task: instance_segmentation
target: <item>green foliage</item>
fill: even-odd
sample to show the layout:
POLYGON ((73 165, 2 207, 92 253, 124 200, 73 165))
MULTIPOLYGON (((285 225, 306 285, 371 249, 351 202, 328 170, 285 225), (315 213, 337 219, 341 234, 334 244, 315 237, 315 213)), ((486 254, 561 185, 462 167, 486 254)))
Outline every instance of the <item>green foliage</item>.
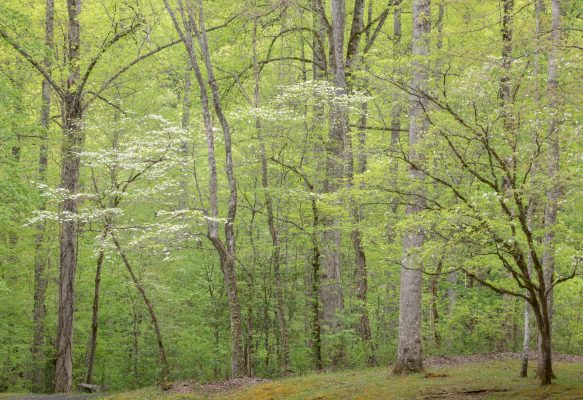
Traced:
MULTIPOLYGON (((561 108, 554 110, 545 96, 548 38, 534 39, 534 12, 530 1, 516 0, 514 59, 511 79, 519 84, 514 105, 519 135, 514 148, 502 122, 498 86, 501 77, 498 2, 447 0, 441 48, 437 49, 438 32, 431 33, 430 84, 435 97, 469 123, 467 127, 437 103, 427 110, 433 124, 416 148, 428 173, 453 183, 468 201, 463 204, 450 189, 431 181, 411 183, 406 162, 409 96, 405 89, 411 78, 411 1, 404 1, 402 43, 395 43, 390 21, 394 8, 371 50, 360 56, 348 82, 357 89, 339 97, 330 77, 312 81, 312 20, 307 1, 269 2, 204 2, 207 27, 220 27, 209 32, 210 49, 226 113, 233 130, 233 152, 239 194, 236 232, 238 285, 246 350, 255 375, 273 378, 282 374, 271 235, 267 226, 266 193, 273 198, 275 221, 281 243, 281 270, 292 372, 305 374, 314 368, 310 320, 312 301, 310 274, 312 251, 327 227, 313 224, 313 203, 321 218, 336 218, 343 238, 340 245, 344 309, 339 315, 341 330, 322 333, 324 366, 330 366, 335 349, 346 349, 342 368, 366 367, 371 350, 380 366, 394 360, 399 320, 399 280, 404 232, 422 228, 428 240, 418 251, 425 273, 423 299, 423 351, 427 356, 521 350, 523 300, 499 296, 466 275, 461 268, 508 290, 521 290, 496 256, 494 235, 526 249, 528 241, 520 231, 514 235, 508 216, 500 211, 500 203, 511 203, 467 172, 450 149, 448 139, 462 150, 471 167, 483 174, 490 173, 490 160, 470 128, 487 127, 500 158, 516 157, 517 195, 537 204, 534 229, 536 251, 543 251, 545 193, 553 183, 547 176, 549 116, 558 116, 561 122, 560 201, 556 243, 556 277, 567 277, 581 262, 583 248, 582 143, 581 51, 574 45, 580 25, 576 1, 565 1, 565 28, 560 63, 561 108), (340 178, 338 191, 324 193, 330 109, 341 103, 352 127, 348 139, 355 157, 366 155, 365 172, 356 171, 351 182, 340 178), (359 228, 367 259, 368 295, 366 302, 356 299, 354 250, 349 235, 359 228), (257 53, 260 60, 259 107, 252 106, 254 78, 251 56, 253 20, 258 17, 257 53), (423 212, 407 216, 405 210, 415 192, 423 187, 430 201, 423 212), (266 150, 269 189, 262 188, 258 121, 266 150), (357 334, 361 311, 369 312, 372 346, 357 334), (391 142, 392 111, 402 110, 396 148, 391 142), (366 143, 361 145, 358 125, 365 103, 367 107, 366 143), (351 204, 356 204, 363 216, 357 222, 351 217, 351 204), (533 153, 540 164, 532 177, 533 153), (430 290, 436 278, 437 296, 430 290), (535 55, 539 74, 534 74, 535 55)), ((181 42, 133 65, 85 109, 84 125, 85 143, 81 156, 79 228, 80 232, 74 341, 74 382, 85 381, 97 254, 104 250, 94 381, 116 391, 152 385, 161 371, 153 326, 142 300, 110 238, 101 243, 98 239, 108 217, 157 313, 174 380, 191 379, 202 382, 225 379, 230 373, 230 325, 225 286, 217 254, 208 240, 204 212, 209 206, 209 169, 199 93, 195 80, 187 104, 191 117, 187 126, 181 126, 187 75, 192 75, 181 42)), ((44 250, 48 256, 45 337, 46 387, 50 388, 56 326, 59 249, 59 202, 71 195, 59 189, 62 107, 53 90, 48 146, 49 162, 47 184, 38 189, 39 126, 41 75, 0 37, 0 377, 0 391, 30 390, 33 294, 36 224, 45 222, 44 250), (36 212, 42 198, 48 200, 46 212, 36 212)), ((83 3, 81 61, 83 71, 107 40, 134 21, 140 28, 103 52, 85 88, 90 97, 122 67, 148 52, 177 38, 162 1, 108 1, 83 3)), ((62 63, 66 43, 66 3, 57 0, 55 49, 43 45, 44 8, 11 0, 0 3, 0 25, 39 62, 48 54, 53 62, 52 79, 63 85, 69 73, 62 63)), ((554 352, 583 355, 583 281, 579 273, 554 291, 554 352)), ((323 375, 327 386, 317 389, 320 374, 285 383, 293 386, 310 385, 310 395, 332 396, 349 393, 329 389, 346 379, 354 384, 362 375, 323 375)), ((218 167, 221 233, 228 195, 222 135, 215 138, 218 167)), ((496 363, 483 379, 503 377, 517 394, 526 389, 510 377, 518 374, 496 363)), ((386 370, 373 370, 362 378, 372 382, 371 394, 386 393, 386 370)), ((481 368, 473 366, 466 371, 452 367, 447 373, 467 375, 453 381, 470 387, 481 368)), ((558 376, 573 379, 572 366, 559 365, 558 376)), ((373 1, 373 19, 382 13, 385 3, 373 1)), ((548 9, 541 18, 542 32, 550 31, 548 9)), ((428 381, 416 376, 403 381, 410 385, 424 385, 428 381)), ((148 389, 133 396, 160 396, 148 389)))

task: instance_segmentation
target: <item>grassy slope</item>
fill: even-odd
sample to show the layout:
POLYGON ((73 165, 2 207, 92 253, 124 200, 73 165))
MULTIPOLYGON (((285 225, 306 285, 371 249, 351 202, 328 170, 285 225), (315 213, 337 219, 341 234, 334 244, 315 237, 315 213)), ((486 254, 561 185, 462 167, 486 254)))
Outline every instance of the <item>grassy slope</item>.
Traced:
MULTIPOLYGON (((222 400, 307 399, 318 400, 333 399, 453 399, 526 399, 530 400, 555 399, 583 399, 583 364, 573 363, 555 363, 555 371, 558 378, 551 387, 540 387, 534 378, 523 379, 518 377, 519 365, 518 361, 493 361, 491 362, 470 364, 433 368, 429 371, 448 375, 440 378, 425 378, 423 374, 403 377, 392 377, 388 368, 380 368, 357 371, 317 374, 278 380, 211 395, 195 394, 170 394, 161 392, 153 388, 142 389, 137 391, 112 395, 105 399, 110 400, 151 400, 155 399, 174 400, 204 399, 209 398, 222 400), (474 394, 463 392, 489 389, 493 392, 474 394)), ((531 369, 530 374, 535 374, 531 369)))

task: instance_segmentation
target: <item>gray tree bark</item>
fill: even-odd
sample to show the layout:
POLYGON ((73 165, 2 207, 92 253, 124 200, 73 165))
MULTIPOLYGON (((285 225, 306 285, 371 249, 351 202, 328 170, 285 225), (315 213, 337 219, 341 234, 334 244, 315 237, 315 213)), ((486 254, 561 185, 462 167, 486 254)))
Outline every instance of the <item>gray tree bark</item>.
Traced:
MULTIPOLYGON (((192 92, 192 83, 190 69, 185 73, 184 84, 184 88, 182 109, 181 128, 186 131, 190 128, 190 118, 192 102, 191 100, 192 92)), ((183 177, 180 182, 180 189, 181 191, 178 203, 178 207, 181 211, 187 209, 188 205, 188 183, 186 177, 186 169, 188 165, 188 143, 185 139, 181 144, 181 150, 183 158, 183 177)), ((190 61, 187 62, 190 66, 190 61)))
MULTIPOLYGON (((224 247, 223 268, 228 283, 227 290, 231 319, 231 341, 232 363, 232 376, 238 377, 246 374, 242 349, 241 311, 238 297, 236 273, 236 254, 234 225, 237 207, 237 186, 235 178, 232 154, 232 147, 231 130, 222 108, 219 90, 211 61, 204 19, 203 0, 199 0, 199 8, 198 12, 200 29, 198 29, 191 14, 190 20, 200 45, 202 55, 205 65, 212 96, 213 106, 223 132, 226 165, 225 170, 229 186, 229 200, 227 218, 224 229, 226 243, 224 247)), ((215 247, 218 242, 214 241, 215 247)))
MULTIPOLYGON (((424 234, 420 227, 414 225, 406 231, 403 241, 403 266, 401 270, 401 276, 399 310, 399 336, 397 358, 393 373, 402 374, 423 370, 421 348, 421 307, 422 275, 420 261, 417 252, 422 246, 424 241, 424 234)), ((428 68, 430 21, 430 0, 413 0, 413 39, 412 50, 414 58, 411 87, 422 92, 427 92, 428 78, 429 73, 428 68)), ((416 148, 428 128, 428 121, 425 114, 429 102, 424 98, 414 95, 411 97, 409 139, 409 159, 418 162, 421 157, 416 148)), ((407 215, 414 215, 423 211, 425 204, 421 196, 414 196, 406 211, 407 215)), ((422 186, 424 175, 422 171, 409 167, 409 178, 414 185, 422 186)), ((423 195, 423 188, 417 187, 413 189, 423 195)))
MULTIPOLYGON (((535 16, 535 44, 536 48, 534 56, 534 65, 533 69, 534 81, 534 95, 537 105, 540 105, 540 94, 538 81, 540 64, 539 59, 540 33, 540 17, 543 7, 542 0, 535 0, 534 4, 535 16)), ((524 319, 523 346, 521 358, 521 368, 520 377, 528 377, 529 347, 531 335, 530 328, 531 306, 525 299, 524 306, 524 319)), ((533 229, 533 220, 534 208, 536 207, 535 200, 531 199, 528 211, 528 221, 529 229, 533 229)), ((538 169, 538 163, 533 165, 530 179, 533 181, 538 169)), ((533 264, 532 257, 528 258, 528 271, 531 275, 533 264)), ((537 136, 536 132, 533 136, 537 136)))
MULTIPOLYGON (((340 222, 337 216, 325 215, 322 222, 325 228, 322 237, 322 277, 320 289, 323 307, 323 318, 329 333, 337 333, 341 328, 338 315, 344 308, 343 292, 341 282, 341 243, 340 222)), ((346 112, 337 100, 331 105, 329 133, 326 145, 326 178, 324 184, 324 192, 332 194, 340 189, 345 173, 345 143, 347 139, 348 123, 346 112)), ((347 91, 344 52, 345 0, 331 0, 332 26, 330 39, 332 73, 334 77, 335 92, 336 96, 346 95, 347 91)), ((342 363, 345 357, 345 349, 341 343, 337 343, 332 351, 332 366, 337 367, 342 363)))
MULTIPOLYGON (((543 242, 544 250, 542 260, 545 284, 549 289, 547 301, 549 324, 549 343, 552 330, 553 298, 552 284, 555 266, 555 244, 558 204, 560 195, 559 168, 560 154, 559 143, 559 129, 561 124, 558 80, 559 76, 558 60, 561 43, 562 24, 561 19, 561 0, 551 0, 551 13, 552 17, 550 39, 550 47, 548 55, 547 88, 547 94, 549 101, 548 107, 551 112, 548 137, 547 174, 550 184, 546 194, 546 204, 544 212, 544 232, 543 242)), ((539 354, 537 370, 537 376, 545 379, 546 372, 545 359, 545 339, 541 333, 539 337, 539 354)), ((550 376, 554 377, 551 366, 550 376)))

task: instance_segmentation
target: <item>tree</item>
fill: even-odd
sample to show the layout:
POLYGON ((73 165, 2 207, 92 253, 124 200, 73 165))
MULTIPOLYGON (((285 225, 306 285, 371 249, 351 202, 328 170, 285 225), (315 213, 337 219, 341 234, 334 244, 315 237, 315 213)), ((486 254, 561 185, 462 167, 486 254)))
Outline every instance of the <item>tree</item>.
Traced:
MULTIPOLYGON (((413 4, 413 78, 410 86, 414 89, 411 93, 409 117, 409 153, 408 158, 411 162, 409 166, 409 178, 414 185, 411 202, 407 207, 406 213, 411 216, 422 212, 425 206, 425 191, 422 186, 425 179, 424 171, 417 168, 415 164, 423 158, 418 148, 419 144, 427 133, 429 126, 429 120, 425 114, 429 102, 427 98, 416 93, 427 91, 428 79, 428 69, 427 60, 429 52, 429 35, 431 27, 430 12, 430 0, 415 0, 413 4)), ((424 237, 423 227, 417 225, 410 228, 405 234, 403 241, 403 265, 401 271, 400 298, 399 307, 399 337, 397 359, 394 369, 394 373, 401 374, 423 370, 421 350, 421 306, 422 274, 419 255, 416 254, 423 245, 424 237)))
MULTIPOLYGON (((33 341, 31 351, 33 358, 32 385, 34 391, 43 391, 45 385, 44 368, 44 347, 46 307, 45 303, 47 282, 46 267, 48 258, 45 246, 45 225, 41 220, 36 227, 35 243, 34 304, 33 315, 35 326, 33 341)), ((42 103, 40 121, 42 132, 42 141, 39 147, 38 168, 38 180, 40 184, 46 184, 48 164, 48 131, 50 126, 51 92, 50 82, 45 78, 42 83, 42 103)), ((52 50, 53 44, 54 20, 54 0, 47 0, 45 7, 45 44, 47 51, 43 66, 46 71, 50 71, 52 62, 51 56, 48 50, 52 50)), ((42 197, 38 208, 41 212, 46 210, 46 200, 42 197)))
MULTIPOLYGON (((448 243, 458 242, 469 246, 465 255, 466 261, 459 268, 475 280, 498 293, 524 298, 532 308, 541 337, 542 357, 541 385, 551 384, 552 374, 551 320, 548 300, 553 287, 576 276, 578 260, 574 260, 570 272, 562 276, 554 276, 549 282, 545 277, 545 269, 541 250, 535 240, 533 228, 529 221, 529 209, 526 202, 535 192, 528 179, 534 164, 547 155, 541 144, 545 140, 552 155, 553 143, 551 138, 538 131, 535 140, 523 139, 524 131, 513 124, 507 108, 499 107, 495 121, 491 121, 479 111, 477 99, 469 103, 474 117, 472 123, 449 101, 446 90, 437 95, 402 82, 393 82, 408 93, 423 97, 438 108, 437 113, 426 113, 436 137, 444 146, 443 153, 438 153, 439 160, 447 163, 445 169, 457 165, 464 174, 458 178, 444 174, 444 169, 430 169, 424 161, 404 155, 403 160, 448 190, 461 205, 450 209, 444 202, 432 203, 433 209, 448 210, 452 231, 442 225, 447 231, 439 234, 448 243), (492 282, 479 270, 480 262, 472 260, 494 257, 511 276, 515 286, 525 290, 526 295, 501 282, 492 282), (476 192, 470 192, 461 184, 465 176, 481 188, 483 201, 477 201, 476 192), (467 238, 453 237, 455 231, 467 238), (529 259, 532 263, 532 275, 529 269, 529 259), (482 164, 479 160, 481 155, 486 162, 482 164), (437 114, 444 114, 445 119, 441 119, 437 114), (442 158, 447 154, 452 159, 442 158)), ((508 95, 508 68, 503 64, 506 59, 503 52, 501 74, 501 90, 497 90, 497 99, 508 95)), ((501 32, 507 38, 507 26, 501 32)), ((508 18, 502 22, 508 24, 508 18)), ((502 44, 509 45, 507 40, 502 44)))
POLYGON ((206 211, 208 218, 208 237, 218 253, 227 291, 228 301, 231 317, 231 373, 233 377, 246 375, 242 346, 241 310, 239 302, 236 274, 235 235, 234 226, 237 207, 237 186, 233 169, 232 150, 230 126, 223 112, 218 85, 215 78, 211 62, 206 30, 205 26, 202 1, 198 4, 198 23, 194 14, 194 5, 190 1, 185 7, 181 0, 178 1, 179 14, 182 22, 182 26, 169 2, 165 0, 166 8, 172 19, 175 28, 187 50, 192 68, 199 87, 204 126, 207 139, 208 161, 210 172, 209 188, 210 196, 210 212, 206 211), (225 242, 220 239, 218 230, 219 224, 217 167, 214 143, 214 131, 209 104, 209 98, 194 46, 193 31, 199 44, 210 87, 213 107, 222 129, 224 141, 226 162, 225 169, 229 187, 229 201, 227 217, 224 228, 225 242))
POLYGON ((559 71, 558 66, 561 43, 561 0, 551 0, 551 12, 552 16, 550 46, 548 54, 547 93, 549 103, 550 117, 548 137, 549 147, 547 158, 547 171, 550 182, 546 195, 546 202, 544 212, 544 222, 545 232, 543 240, 544 248, 542 258, 543 274, 545 283, 544 287, 549 287, 546 300, 548 319, 548 332, 539 332, 539 358, 537 373, 543 384, 550 383, 553 374, 551 360, 551 336, 553 309, 553 283, 555 272, 555 248, 558 205, 560 194, 559 166, 560 156, 559 132, 561 121, 559 116, 560 108, 558 85, 559 71))

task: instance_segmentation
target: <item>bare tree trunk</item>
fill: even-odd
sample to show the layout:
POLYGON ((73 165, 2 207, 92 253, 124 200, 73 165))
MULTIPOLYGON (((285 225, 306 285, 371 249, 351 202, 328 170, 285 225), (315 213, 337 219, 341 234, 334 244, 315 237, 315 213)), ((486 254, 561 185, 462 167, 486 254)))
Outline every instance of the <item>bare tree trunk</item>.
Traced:
POLYGON ((434 341, 437 348, 439 348, 441 344, 441 338, 437 326, 439 321, 438 300, 438 290, 439 280, 443 267, 443 259, 444 255, 442 255, 439 260, 436 268, 435 275, 432 276, 430 281, 431 299, 431 322, 433 333, 434 341))
MULTIPOLYGON (((420 261, 417 252, 422 246, 424 241, 424 234, 419 226, 414 226, 408 229, 403 240, 403 266, 401 270, 401 277, 399 311, 399 338, 396 364, 393 373, 398 374, 417 372, 423 369, 421 349, 421 307, 422 275, 420 261)), ((415 58, 413 62, 413 78, 411 86, 421 92, 427 92, 428 70, 427 60, 429 52, 430 14, 430 0, 413 0, 413 40, 412 51, 415 58)), ((427 106, 427 100, 413 95, 411 99, 409 139, 409 158, 414 161, 419 160, 421 156, 417 151, 416 147, 429 127, 425 113, 427 106)), ((414 196, 411 204, 407 206, 406 212, 409 216, 422 212, 425 206, 422 196, 414 196)), ((412 183, 422 184, 424 173, 411 167, 409 167, 409 177, 412 183)), ((424 190, 416 188, 417 192, 424 190)))
MULTIPOLYGON (((32 376, 32 385, 33 391, 43 391, 45 386, 44 367, 44 348, 46 307, 45 303, 47 283, 46 270, 48 256, 44 246, 45 232, 45 222, 38 222, 36 226, 35 245, 34 304, 33 316, 34 326, 34 335, 31 349, 33 365, 32 376)), ((41 139, 38 162, 38 182, 45 185, 47 179, 48 155, 48 148, 47 144, 50 121, 51 95, 50 83, 44 78, 42 86, 42 102, 40 122, 41 128, 41 139)), ((45 21, 45 44, 47 52, 53 48, 54 16, 54 0, 46 0, 45 21)), ((52 63, 50 54, 45 57, 44 66, 46 70, 50 71, 52 63)), ((46 201, 41 194, 39 206, 41 212, 46 210, 46 201)))
POLYGON ((163 382, 167 380, 169 372, 169 365, 167 359, 160 328, 159 325, 152 302, 147 295, 143 286, 136 275, 123 248, 121 246, 116 236, 111 232, 111 237, 125 266, 129 273, 133 282, 141 296, 145 304, 151 319, 152 324, 155 332, 160 360, 162 365, 161 380, 163 382))
MULTIPOLYGON (((192 82, 189 67, 189 71, 185 74, 184 83, 184 88, 182 109, 181 128, 186 131, 190 128, 190 111, 192 103, 191 99, 192 93, 192 82)), ((188 185, 185 171, 183 171, 184 175, 180 182, 181 193, 180 194, 178 208, 182 210, 186 209, 188 204, 188 185)), ((185 139, 181 144, 181 150, 183 158, 183 166, 185 170, 188 163, 188 143, 185 139)), ((188 64, 190 64, 189 60, 188 64)))
MULTIPOLYGON (((535 0, 534 4, 535 14, 535 44, 536 48, 534 56, 534 65, 533 69, 534 83, 534 95, 537 106, 540 106, 540 95, 538 78, 539 76, 539 58, 540 36, 540 17, 543 7, 542 0, 535 0)), ((530 329, 530 316, 531 306, 525 299, 524 306, 524 321, 523 344, 523 350, 521 360, 521 368, 520 377, 528 377, 529 350, 529 346, 531 334, 530 329)), ((533 216, 535 206, 534 199, 531 199, 527 214, 528 222, 528 227, 532 232, 533 216)), ((538 165, 536 163, 532 168, 530 179, 533 181, 538 169, 538 165)), ((532 275, 533 259, 529 256, 528 263, 528 273, 532 275)), ((532 136, 536 139, 537 132, 532 136)))
MULTIPOLYGON (((338 315, 344 308, 341 280, 341 241, 340 222, 338 217, 326 215, 322 222, 325 228, 322 237, 322 263, 323 271, 320 289, 323 307, 323 317, 329 333, 337 333, 341 328, 338 315)), ((330 111, 330 123, 328 141, 326 145, 326 179, 324 183, 324 193, 334 193, 339 189, 344 175, 345 143, 347 139, 348 123, 346 112, 338 102, 334 102, 330 111)), ((334 82, 336 90, 336 97, 346 95, 347 89, 344 57, 343 53, 345 16, 345 0, 331 0, 332 14, 332 34, 330 38, 331 58, 330 62, 333 66, 334 82)), ((332 367, 338 367, 344 362, 345 352, 343 343, 337 343, 332 351, 332 367)))
POLYGON ((313 197, 311 201, 312 211, 312 233, 311 276, 312 312, 311 331, 311 335, 313 351, 314 365, 315 369, 319 371, 323 369, 323 363, 321 346, 321 342, 320 302, 319 295, 320 291, 321 271, 321 255, 319 247, 318 236, 317 230, 319 225, 319 215, 316 202, 313 197))
POLYGON ((227 291, 231 316, 231 330, 232 376, 237 377, 245 375, 242 348, 241 311, 238 297, 235 261, 236 252, 234 227, 237 205, 237 188, 232 157, 232 144, 230 127, 225 116, 222 108, 219 90, 211 61, 204 19, 203 0, 199 0, 199 29, 197 29, 191 14, 190 20, 201 48, 202 57, 204 61, 208 78, 208 82, 211 89, 212 99, 215 113, 222 127, 224 142, 226 167, 225 168, 230 191, 227 219, 224 229, 226 243, 223 267, 228 283, 227 291))
MULTIPOLYGON (((393 154, 398 154, 399 148, 401 129, 401 117, 402 111, 399 102, 400 98, 399 93, 396 92, 393 98, 393 106, 391 112, 391 140, 390 149, 393 154)), ((395 7, 393 17, 393 28, 394 46, 393 57, 398 58, 401 54, 401 45, 402 29, 401 18, 402 10, 401 1, 399 0, 395 7)), ((393 158, 389 173, 392 188, 397 189, 399 168, 399 163, 397 158, 393 158)), ((396 215, 398 204, 398 199, 395 195, 391 205, 391 210, 392 214, 396 215)), ((388 241, 392 243, 394 234, 393 232, 388 232, 388 241)), ((397 75, 401 72, 395 67, 393 70, 393 74, 397 75)), ((392 227, 388 230, 392 231, 392 227)))
MULTIPOLYGON (((560 193, 559 180, 559 129, 561 122, 559 118, 560 106, 558 88, 558 79, 559 75, 558 60, 561 43, 561 0, 551 0, 551 12, 552 16, 550 49, 548 55, 547 93, 549 100, 549 107, 551 117, 548 135, 549 148, 547 174, 550 184, 546 194, 546 204, 544 214, 544 225, 545 231, 543 239, 544 250, 542 260, 544 271, 544 278, 546 285, 549 289, 547 305, 549 317, 549 343, 552 330, 553 302, 553 293, 551 284, 553 280, 555 264, 555 241, 558 205, 560 193)), ((539 345, 539 359, 537 371, 537 375, 543 379, 545 374, 544 346, 550 346, 540 332, 539 345)), ((551 369, 551 376, 554 376, 551 369)))
MULTIPOLYGON (((513 61, 513 28, 514 0, 503 0, 501 4, 502 8, 502 20, 501 28, 502 50, 501 54, 502 64, 502 74, 499 83, 499 96, 501 111, 502 123, 507 137, 514 149, 516 148, 517 136, 514 112, 514 96, 512 95, 513 83, 511 77, 513 61)), ((496 350, 500 352, 508 350, 509 344, 511 337, 509 315, 509 303, 510 299, 508 295, 502 295, 504 320, 502 322, 502 337, 496 342, 496 350)), ((507 181, 502 183, 502 188, 505 193, 510 198, 511 183, 507 181)), ((516 162, 513 156, 506 161, 508 169, 512 169, 516 162)))
POLYGON ((67 191, 68 196, 63 202, 61 209, 60 256, 59 295, 54 392, 70 392, 72 387, 72 355, 75 289, 75 278, 77 263, 78 224, 76 220, 77 208, 77 201, 75 197, 79 178, 79 153, 83 145, 82 122, 82 115, 83 111, 80 98, 77 93, 76 86, 79 74, 80 27, 79 22, 79 15, 81 11, 81 0, 67 0, 68 18, 68 63, 70 75, 67 80, 67 90, 63 99, 63 123, 64 135, 62 147, 61 187, 67 191))
POLYGON ((313 66, 313 79, 315 81, 324 79, 327 73, 327 63, 324 49, 325 45, 325 27, 321 14, 318 10, 318 0, 311 0, 312 7, 313 11, 312 16, 313 16, 312 55, 314 63, 313 66))
MULTIPOLYGON (((538 303, 536 299, 531 303, 533 311, 535 315, 540 338, 540 351, 538 363, 537 376, 543 386, 551 384, 554 377, 552 365, 551 323, 548 305, 548 298, 546 292, 546 286, 543 282, 538 289, 538 303)), ((539 269, 537 272, 540 278, 545 272, 539 269)))
POLYGON ((94 296, 92 310, 92 322, 88 356, 86 362, 87 366, 86 383, 91 384, 92 382, 95 354, 97 341, 98 325, 99 301, 101 278, 101 271, 105 253, 104 244, 107 234, 107 227, 105 227, 99 238, 99 245, 100 247, 96 263, 96 267, 94 287, 94 296))
MULTIPOLYGON (((524 328, 523 345, 521 359, 521 368, 520 377, 527 377, 528 373, 529 350, 530 336, 530 304, 525 300, 524 311, 524 328)), ((529 273, 532 273, 532 261, 529 257, 529 273)))

